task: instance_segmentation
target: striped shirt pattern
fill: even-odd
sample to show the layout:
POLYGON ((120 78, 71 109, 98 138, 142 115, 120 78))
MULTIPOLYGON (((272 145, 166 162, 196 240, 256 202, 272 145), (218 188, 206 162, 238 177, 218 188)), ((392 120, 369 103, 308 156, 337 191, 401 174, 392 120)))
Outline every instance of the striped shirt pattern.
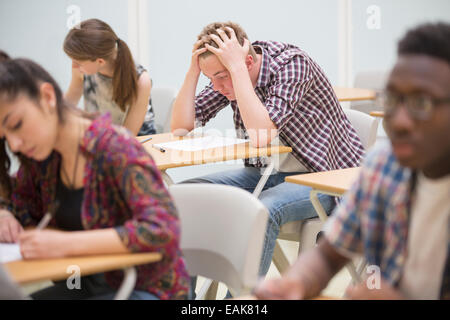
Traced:
MULTIPOLYGON (((365 152, 358 136, 343 111, 339 103, 331 84, 318 64, 311 59, 304 51, 292 45, 273 41, 257 41, 253 43, 256 51, 262 55, 262 63, 255 90, 256 94, 267 109, 270 117, 278 129, 280 141, 293 149, 292 155, 310 172, 323 171, 358 166, 365 152)), ((196 126, 203 126, 222 109, 230 103, 234 113, 234 122, 238 138, 249 139, 236 101, 229 101, 226 97, 214 91, 211 83, 197 95, 195 100, 196 110, 196 126)), ((244 160, 247 166, 263 167, 265 163, 260 159, 244 160)))

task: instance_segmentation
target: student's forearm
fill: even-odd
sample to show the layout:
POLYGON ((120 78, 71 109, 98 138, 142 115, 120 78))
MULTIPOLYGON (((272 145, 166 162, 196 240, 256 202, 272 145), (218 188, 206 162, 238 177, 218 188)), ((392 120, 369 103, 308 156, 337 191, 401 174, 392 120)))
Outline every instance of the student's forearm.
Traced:
POLYGON ((257 147, 263 147, 269 144, 273 138, 277 135, 277 128, 270 118, 269 114, 266 107, 256 95, 251 81, 248 75, 248 70, 243 68, 232 71, 232 79, 239 110, 246 129, 253 145, 257 147))
POLYGON ((301 255, 291 268, 288 270, 287 275, 298 280, 303 284, 305 291, 305 298, 309 298, 317 296, 327 285, 331 279, 345 264, 348 260, 344 257, 338 254, 327 241, 322 241, 317 247, 301 255))
POLYGON ((190 131, 194 128, 195 116, 195 94, 199 76, 199 73, 189 70, 186 76, 183 84, 174 102, 173 106, 171 122, 171 131, 173 132, 178 129, 184 129, 190 131))
POLYGON ((114 229, 110 228, 108 229, 82 231, 70 232, 67 244, 68 255, 71 256, 86 255, 124 253, 129 253, 129 251, 122 242, 117 232, 114 229))

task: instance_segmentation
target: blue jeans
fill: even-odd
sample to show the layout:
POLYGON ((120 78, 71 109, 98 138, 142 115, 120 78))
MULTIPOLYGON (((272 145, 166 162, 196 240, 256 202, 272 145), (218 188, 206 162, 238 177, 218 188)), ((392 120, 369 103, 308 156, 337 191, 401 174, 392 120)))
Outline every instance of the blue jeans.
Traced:
MULTIPOLYGON (((107 284, 103 273, 95 274, 94 275, 86 276, 80 278, 80 289, 68 289, 66 281, 55 281, 53 286, 40 290, 31 294, 31 298, 37 300, 82 300, 86 299, 91 300, 112 300, 117 292, 107 284)), ((160 300, 157 296, 145 291, 134 290, 127 299, 132 300, 160 300)))
MULTIPOLYGON (((269 218, 266 230, 259 272, 259 276, 265 276, 270 266, 274 249, 275 243, 282 225, 289 222, 303 220, 318 216, 309 198, 311 187, 284 182, 285 177, 301 173, 296 172, 283 173, 279 172, 271 175, 267 181, 259 198, 269 211, 269 218)), ((246 168, 221 172, 212 174, 205 176, 184 181, 181 183, 207 183, 222 184, 234 186, 253 192, 261 177, 260 169, 251 167, 246 168)), ((320 194, 319 199, 328 215, 330 214, 335 205, 334 197, 320 194)))

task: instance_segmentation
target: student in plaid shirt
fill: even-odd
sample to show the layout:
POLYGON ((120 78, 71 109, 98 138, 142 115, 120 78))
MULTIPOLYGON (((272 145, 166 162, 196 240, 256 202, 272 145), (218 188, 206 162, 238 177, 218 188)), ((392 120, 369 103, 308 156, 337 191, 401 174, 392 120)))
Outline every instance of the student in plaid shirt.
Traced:
MULTIPOLYGON (((205 27, 194 46, 191 64, 178 96, 174 103, 172 119, 172 131, 191 131, 195 125, 203 126, 221 110, 230 104, 234 114, 233 118, 238 137, 250 140, 253 146, 264 147, 278 140, 282 144, 292 147, 293 151, 276 163, 277 172, 270 176, 260 197, 270 212, 259 274, 265 275, 269 268, 275 243, 280 227, 287 222, 310 218, 317 215, 309 200, 310 188, 283 182, 287 175, 359 166, 364 151, 360 141, 340 105, 329 81, 318 64, 299 48, 289 44, 273 41, 257 41, 251 44, 239 24, 229 23, 213 23, 205 27), (195 96, 200 71, 210 79, 211 83, 195 96)), ((227 184, 253 191, 261 176, 261 169, 265 164, 263 158, 245 160, 245 168, 211 175, 187 181, 192 182, 227 184)), ((323 195, 319 199, 329 213, 334 206, 334 198, 323 195)))
POLYGON ((262 282, 254 292, 260 299, 296 299, 312 297, 320 293, 335 273, 345 265, 354 254, 363 254, 372 270, 379 268, 379 280, 372 275, 366 281, 347 290, 347 295, 354 299, 450 299, 449 277, 450 273, 449 249, 450 203, 450 23, 423 24, 410 32, 399 42, 398 51, 399 57, 390 75, 384 96, 385 116, 384 124, 390 140, 390 145, 381 146, 371 152, 365 160, 359 177, 340 205, 324 227, 325 235, 317 247, 299 257, 296 263, 282 278, 262 282))

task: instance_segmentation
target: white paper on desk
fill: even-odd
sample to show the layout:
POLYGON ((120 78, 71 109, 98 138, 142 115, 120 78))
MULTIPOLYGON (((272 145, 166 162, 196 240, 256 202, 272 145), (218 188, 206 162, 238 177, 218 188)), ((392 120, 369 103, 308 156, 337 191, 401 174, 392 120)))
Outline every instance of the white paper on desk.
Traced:
POLYGON ((165 149, 171 149, 183 151, 197 151, 209 149, 213 148, 222 147, 248 142, 250 140, 231 138, 232 137, 209 136, 200 138, 188 139, 157 144, 154 145, 165 149))
POLYGON ((22 257, 20 252, 20 248, 19 244, 0 243, 0 263, 6 263, 12 261, 18 260, 22 260, 22 257))

